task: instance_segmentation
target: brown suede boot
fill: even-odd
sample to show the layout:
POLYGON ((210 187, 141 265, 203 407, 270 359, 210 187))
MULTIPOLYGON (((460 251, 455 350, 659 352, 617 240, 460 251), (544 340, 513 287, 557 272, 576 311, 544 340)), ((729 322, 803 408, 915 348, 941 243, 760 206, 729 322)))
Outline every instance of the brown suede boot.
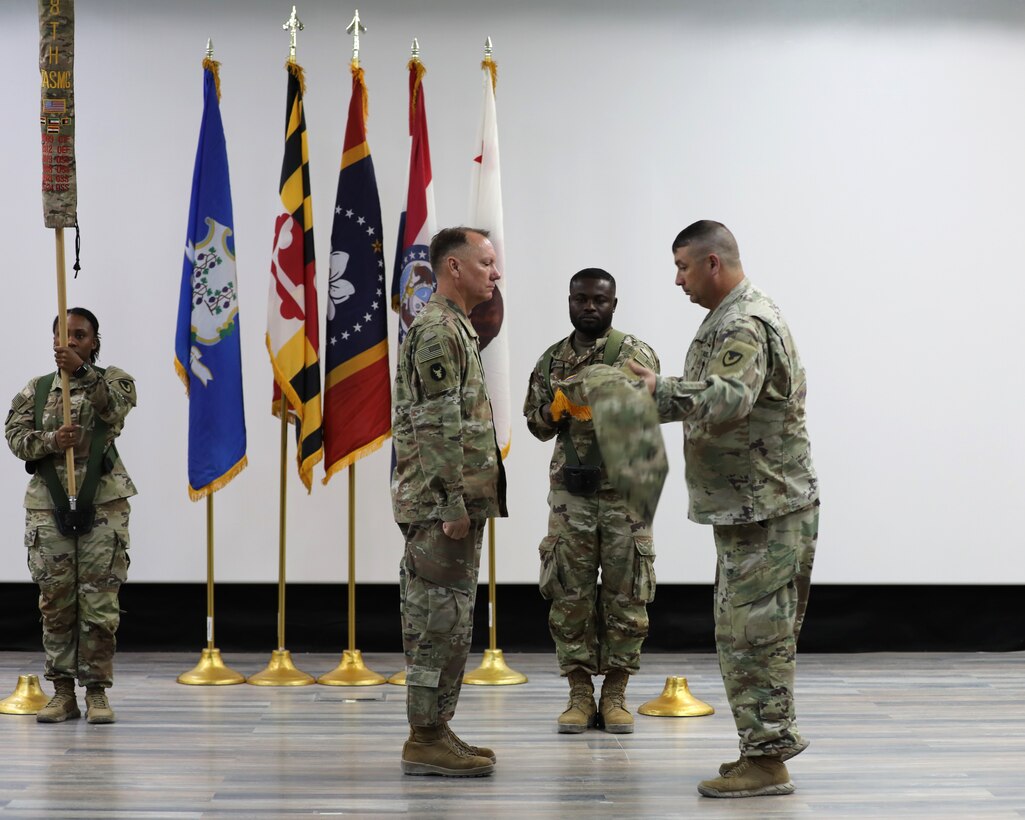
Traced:
POLYGON ((110 706, 103 686, 95 684, 87 686, 86 699, 86 721, 91 724, 113 724, 116 720, 116 716, 110 706))
POLYGON ((483 757, 490 759, 492 763, 497 763, 497 758, 493 750, 489 748, 470 745, 457 736, 447 722, 442 724, 450 743, 468 754, 472 756, 483 757))
POLYGON ((567 677, 570 685, 570 697, 566 710, 558 717, 557 728, 559 733, 581 733, 597 724, 597 707, 593 698, 594 686, 590 674, 583 670, 577 669, 568 673, 567 677))
POLYGON ((790 794, 795 790, 785 764, 777 757, 744 757, 739 764, 724 775, 713 780, 703 781, 697 787, 700 794, 707 797, 724 798, 733 798, 790 794))
POLYGON ((601 724, 605 731, 611 733, 632 733, 634 729, 634 720, 632 715, 627 709, 625 702, 625 689, 629 679, 629 674, 623 669, 614 669, 607 672, 603 682, 599 704, 599 712, 601 716, 601 724))
POLYGON ((36 721, 42 723, 53 723, 62 722, 71 718, 79 718, 81 714, 77 702, 74 679, 69 678, 63 678, 54 680, 55 694, 47 704, 36 713, 36 721))
MULTIPOLYGON (((781 751, 778 755, 779 760, 786 761, 796 756, 808 748, 811 742, 802 738, 798 743, 781 751)), ((736 760, 722 763, 719 768, 719 772, 720 776, 724 776, 731 770, 737 767, 743 762, 744 758, 741 757, 736 760)))
POLYGON ((401 765, 403 773, 409 775, 436 775, 458 777, 471 777, 489 775, 494 771, 494 764, 489 758, 472 755, 450 742, 444 724, 436 726, 424 727, 415 726, 411 727, 410 737, 403 746, 401 765))

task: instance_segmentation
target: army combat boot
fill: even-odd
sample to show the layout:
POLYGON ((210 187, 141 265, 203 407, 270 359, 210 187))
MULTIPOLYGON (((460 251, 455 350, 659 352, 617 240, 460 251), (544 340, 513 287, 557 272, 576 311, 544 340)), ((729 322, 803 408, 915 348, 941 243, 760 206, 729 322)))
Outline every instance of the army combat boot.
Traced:
POLYGON ((586 729, 596 725, 597 715, 597 708, 593 698, 594 686, 590 674, 583 670, 577 669, 568 673, 568 679, 570 686, 570 697, 566 710, 559 716, 557 724, 559 733, 583 733, 586 729))
POLYGON ((69 677, 54 680, 55 693, 49 702, 36 713, 36 721, 42 723, 53 723, 62 722, 71 718, 77 718, 81 716, 75 693, 75 681, 69 677))
POLYGON ((634 729, 634 720, 632 714, 627 710, 625 702, 625 689, 629 679, 629 674, 623 669, 614 669, 607 672, 603 682, 599 704, 599 710, 604 731, 611 733, 632 733, 634 729))
POLYGON ((97 685, 88 685, 86 695, 86 721, 91 724, 110 724, 116 721, 115 713, 110 706, 103 686, 97 685))
POLYGON ((487 757, 473 755, 450 742, 444 724, 430 727, 412 726, 409 739, 404 744, 402 753, 401 766, 403 773, 409 775, 436 775, 456 777, 472 777, 490 775, 494 770, 494 763, 487 757))
POLYGON ((497 757, 492 749, 485 747, 478 747, 467 743, 456 735, 447 722, 442 724, 442 726, 450 744, 473 756, 488 758, 493 763, 497 763, 497 757))
POLYGON ((719 778, 700 782, 697 788, 700 794, 707 797, 724 798, 734 798, 789 794, 795 791, 784 762, 777 757, 758 756, 742 758, 741 762, 719 778))
MULTIPOLYGON (((780 751, 777 757, 782 761, 786 761, 794 757, 804 751, 810 745, 810 741, 801 738, 797 743, 780 751)), ((719 768, 719 772, 720 776, 725 776, 727 772, 737 767, 746 759, 743 756, 736 760, 722 763, 719 768)))

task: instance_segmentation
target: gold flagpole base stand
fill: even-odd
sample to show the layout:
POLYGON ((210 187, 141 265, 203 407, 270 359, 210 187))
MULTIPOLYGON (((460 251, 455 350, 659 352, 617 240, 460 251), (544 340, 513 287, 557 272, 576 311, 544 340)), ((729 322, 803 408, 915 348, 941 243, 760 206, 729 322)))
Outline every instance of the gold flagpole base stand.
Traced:
POLYGON ((529 679, 524 675, 509 668, 505 660, 501 649, 486 649, 481 665, 475 670, 465 674, 463 680, 464 684, 483 685, 510 685, 526 683, 529 679))
POLYGON ((223 662, 219 648, 203 648, 199 662, 193 669, 178 676, 177 682, 186 685, 227 685, 240 684, 246 681, 245 676, 226 666, 223 662))
POLYGON ((383 676, 367 668, 363 660, 361 650, 344 650, 341 661, 335 669, 317 678, 317 684, 340 686, 356 686, 385 684, 386 680, 383 676))
POLYGON ((15 690, 11 695, 0 701, 0 714, 23 715, 30 715, 35 714, 47 704, 50 699, 42 690, 37 675, 31 674, 29 675, 19 675, 15 690))
POLYGON ((314 684, 315 680, 312 676, 297 669, 294 665, 289 651, 284 649, 273 650, 269 665, 262 671, 249 677, 246 682, 253 685, 272 686, 301 686, 314 684))
POLYGON ((406 686, 406 671, 404 667, 403 669, 395 673, 387 679, 387 683, 395 685, 406 686))
POLYGON ((664 690, 658 698, 647 702, 640 706, 638 710, 640 714, 651 716, 684 717, 693 717, 709 715, 713 714, 715 710, 712 706, 694 697, 690 692, 685 677, 670 676, 666 680, 664 690))

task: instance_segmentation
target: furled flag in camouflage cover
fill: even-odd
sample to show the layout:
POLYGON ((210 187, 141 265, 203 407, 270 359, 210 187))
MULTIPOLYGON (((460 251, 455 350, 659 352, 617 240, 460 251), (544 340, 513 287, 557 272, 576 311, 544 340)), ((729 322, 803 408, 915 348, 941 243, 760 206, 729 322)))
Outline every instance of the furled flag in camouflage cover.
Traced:
POLYGON ((599 364, 587 367, 565 380, 555 382, 556 393, 550 409, 556 422, 566 413, 577 419, 593 421, 596 440, 602 455, 609 482, 641 517, 651 523, 669 469, 656 406, 643 382, 615 367, 599 364))
POLYGON ((74 135, 74 0, 38 0, 40 35, 41 110, 40 117, 42 152, 42 186, 44 221, 46 228, 74 227, 77 221, 77 186, 74 135))

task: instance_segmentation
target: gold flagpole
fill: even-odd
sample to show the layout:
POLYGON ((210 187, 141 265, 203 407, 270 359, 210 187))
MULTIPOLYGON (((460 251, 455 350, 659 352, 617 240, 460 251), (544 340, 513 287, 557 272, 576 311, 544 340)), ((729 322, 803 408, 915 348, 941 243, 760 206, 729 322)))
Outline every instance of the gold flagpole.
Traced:
POLYGON ((315 683, 314 677, 297 669, 292 661, 290 653, 285 647, 285 591, 286 545, 287 448, 288 426, 288 400, 282 391, 280 408, 281 422, 281 453, 279 515, 279 571, 278 594, 278 649, 273 651, 270 662, 264 670, 249 677, 247 682, 254 685, 283 686, 309 685, 315 683))
MULTIPOLYGON (((214 515, 213 490, 206 495, 207 546, 207 647, 202 650, 200 660, 193 669, 178 676, 177 682, 188 685, 225 685, 245 683, 245 676, 228 667, 224 664, 219 650, 215 647, 214 634, 214 515)), ((213 60, 213 48, 212 39, 207 39, 206 60, 213 60)))
POLYGON ((348 466, 348 480, 349 484, 348 499, 349 506, 348 531, 349 540, 348 549, 349 572, 348 581, 348 649, 344 650, 341 661, 335 669, 317 678, 319 684, 342 686, 378 685, 387 682, 383 676, 367 668, 363 660, 361 651, 356 648, 355 633, 355 620, 356 616, 355 603, 355 558, 355 463, 348 466))
POLYGON ((526 683, 529 679, 525 675, 510 668, 505 661, 503 652, 497 646, 496 582, 495 559, 495 525, 493 517, 488 519, 489 596, 489 649, 485 650, 481 665, 476 669, 464 675, 463 682, 467 684, 482 685, 510 685, 526 683))
MULTIPOLYGON (((360 651, 356 649, 355 636, 355 565, 356 558, 355 545, 356 476, 355 463, 348 465, 348 647, 343 653, 342 659, 335 669, 319 677, 317 682, 321 684, 342 686, 351 685, 374 685, 386 683, 384 677, 366 667, 360 651)), ((360 19, 358 9, 356 9, 352 20, 346 30, 353 38, 353 50, 351 62, 354 70, 359 67, 359 33, 367 31, 360 19)))
MULTIPOLYGON (((502 650, 497 647, 497 635, 495 522, 493 518, 488 519, 489 599, 489 647, 485 652, 481 665, 475 670, 464 675, 463 683, 478 685, 509 685, 526 683, 528 679, 525 675, 509 668, 504 658, 502 650)), ((489 71, 494 89, 496 66, 493 59, 493 48, 491 38, 486 37, 481 67, 489 71)))
MULTIPOLYGON (((290 653, 285 647, 286 520, 287 475, 288 399, 282 389, 279 409, 281 422, 280 460, 279 533, 278 628, 278 648, 272 652, 271 660, 264 670, 248 678, 248 683, 256 685, 291 686, 315 684, 315 678, 297 669, 294 665, 290 653)), ((303 30, 304 26, 297 16, 296 8, 293 4, 289 19, 282 24, 282 29, 290 31, 289 63, 295 63, 297 31, 303 30)))
POLYGON ((214 515, 213 492, 206 496, 207 528, 207 647, 202 650, 200 660, 193 669, 178 676, 177 682, 188 685, 225 685, 245 683, 245 676, 226 666, 222 659, 220 650, 215 647, 214 632, 214 515))

